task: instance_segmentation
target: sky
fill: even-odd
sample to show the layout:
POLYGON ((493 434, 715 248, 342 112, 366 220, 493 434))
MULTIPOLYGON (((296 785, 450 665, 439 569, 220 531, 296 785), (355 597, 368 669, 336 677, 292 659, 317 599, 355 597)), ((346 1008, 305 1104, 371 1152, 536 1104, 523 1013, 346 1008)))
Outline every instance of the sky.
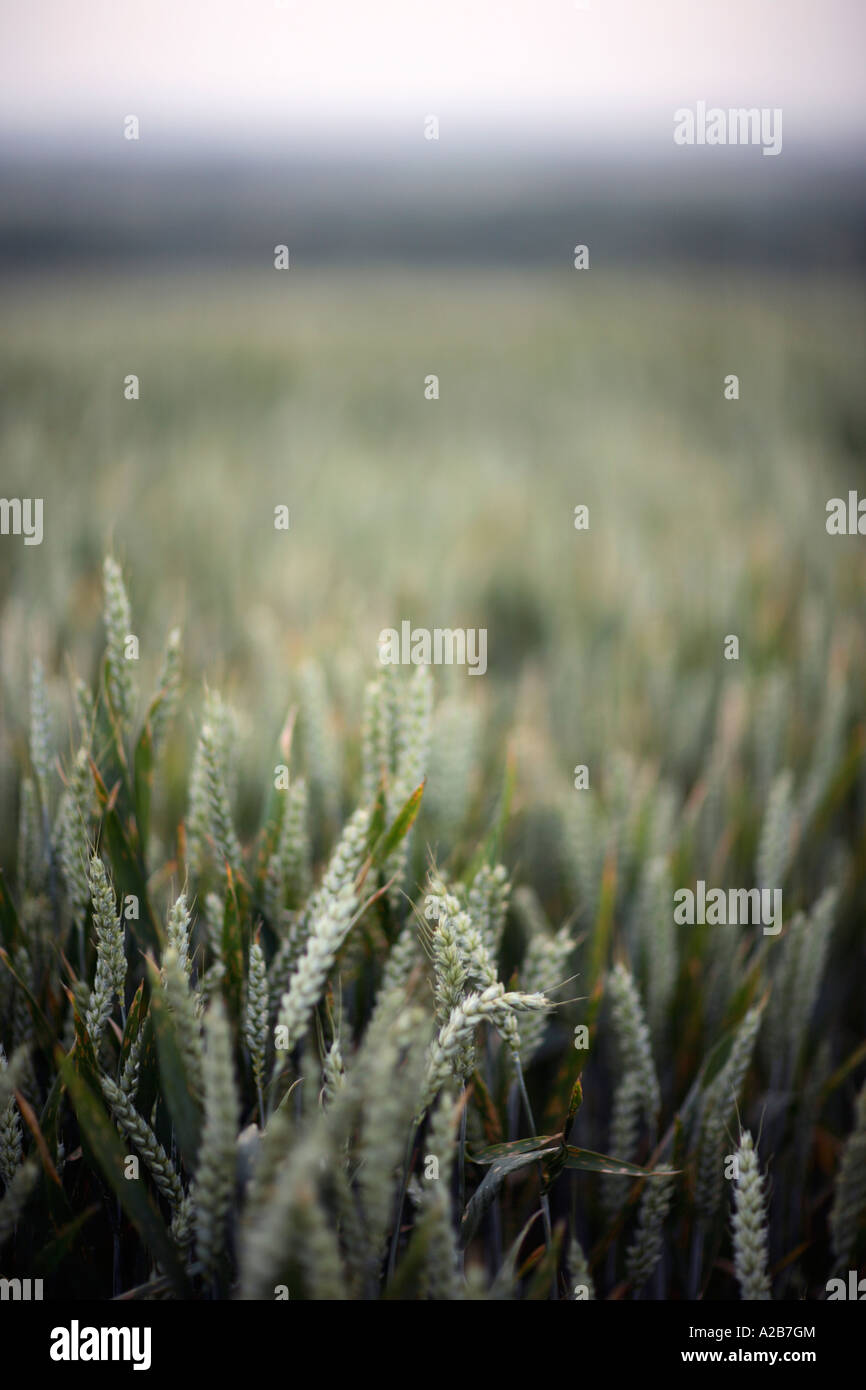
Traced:
POLYGON ((719 106, 782 107, 787 144, 863 143, 866 136, 866 0, 547 0, 309 0, 79 0, 0 0, 0 140, 9 143, 69 144, 97 152, 116 147, 126 114, 139 116, 142 138, 164 152, 189 144, 269 149, 327 142, 346 152, 371 150, 384 141, 419 138, 427 114, 439 116, 441 142, 483 139, 566 145, 669 142, 674 109, 703 100, 719 106))

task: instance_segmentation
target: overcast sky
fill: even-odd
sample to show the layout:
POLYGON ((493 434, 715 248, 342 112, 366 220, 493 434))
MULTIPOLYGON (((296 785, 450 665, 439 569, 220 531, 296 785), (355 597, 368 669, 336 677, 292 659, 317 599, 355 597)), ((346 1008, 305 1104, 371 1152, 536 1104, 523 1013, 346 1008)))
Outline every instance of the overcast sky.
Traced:
POLYGON ((866 0, 583 0, 311 0, 305 4, 273 0, 0 0, 0 129, 3 139, 73 140, 96 151, 116 145, 124 115, 138 114, 144 139, 163 149, 211 141, 216 149, 231 139, 262 150, 325 138, 343 149, 362 151, 390 138, 418 137, 425 114, 438 114, 441 140, 460 141, 485 132, 512 145, 542 135, 568 145, 669 141, 673 109, 704 99, 710 104, 783 107, 786 144, 862 140, 866 131, 866 0))

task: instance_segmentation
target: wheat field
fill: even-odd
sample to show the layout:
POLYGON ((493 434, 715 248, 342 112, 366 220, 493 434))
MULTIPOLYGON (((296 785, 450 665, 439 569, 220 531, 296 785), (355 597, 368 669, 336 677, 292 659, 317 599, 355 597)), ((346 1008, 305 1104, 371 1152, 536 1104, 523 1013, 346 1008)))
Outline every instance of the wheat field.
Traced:
POLYGON ((866 437, 862 384, 866 343, 855 283, 816 277, 405 271, 75 277, 9 286, 0 368, 5 496, 44 498, 44 542, 0 542, 0 1182, 0 1257, 4 1277, 43 1277, 50 1297, 169 1299, 817 1300, 866 1258, 866 1029, 863 537, 828 535, 825 504, 857 487, 866 437), (382 666, 377 638, 402 623, 487 632, 488 671, 478 680, 456 666, 382 666), (687 924, 675 918, 675 895, 698 886, 780 892, 779 922, 687 924), (729 372, 739 374, 740 399, 724 398, 729 372))

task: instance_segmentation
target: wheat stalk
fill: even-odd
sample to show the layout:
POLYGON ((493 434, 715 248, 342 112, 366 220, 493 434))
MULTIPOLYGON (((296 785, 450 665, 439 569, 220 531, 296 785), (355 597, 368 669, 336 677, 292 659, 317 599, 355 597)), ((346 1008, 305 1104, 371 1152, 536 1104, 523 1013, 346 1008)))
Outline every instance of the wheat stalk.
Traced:
POLYGON ((843 1148, 835 1183, 833 1204, 829 1218, 833 1253, 837 1268, 842 1268, 851 1257, 859 1232, 859 1221, 866 1209, 866 1083, 863 1083, 856 1100, 854 1111, 854 1126, 843 1148))
POLYGON ((737 1174, 734 1192, 733 1238, 735 1271, 742 1298, 748 1300, 767 1300, 771 1298, 768 1270, 766 1210, 762 1176, 752 1138, 748 1131, 743 1131, 736 1154, 737 1174))
POLYGON ((221 1000, 217 998, 211 1004, 204 1018, 205 1046, 203 1064, 204 1099, 204 1123, 193 1192, 195 1219, 196 1251, 205 1279, 213 1274, 225 1246, 226 1224, 235 1183, 235 1144, 239 1121, 239 1107, 234 1078, 229 1027, 221 1000))
POLYGON ((97 963, 95 979, 86 1014, 86 1026, 96 1048, 112 1010, 114 998, 123 1004, 127 964, 124 946, 124 934, 120 916, 116 909, 114 894, 101 859, 95 855, 90 860, 89 887, 97 936, 97 963))
POLYGON ((126 639, 131 633, 131 611, 120 567, 111 556, 105 558, 103 569, 104 599, 104 619, 106 635, 106 681, 111 707, 122 729, 127 729, 131 723, 135 698, 135 688, 131 668, 125 653, 126 639))

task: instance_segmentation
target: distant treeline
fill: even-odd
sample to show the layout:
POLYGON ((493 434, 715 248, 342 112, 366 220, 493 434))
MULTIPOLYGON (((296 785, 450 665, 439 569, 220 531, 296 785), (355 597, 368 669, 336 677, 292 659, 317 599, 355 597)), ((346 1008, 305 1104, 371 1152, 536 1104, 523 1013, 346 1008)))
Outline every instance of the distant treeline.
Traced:
POLYGON ((866 267, 866 184, 862 162, 788 156, 768 161, 755 149, 676 150, 652 165, 635 159, 616 164, 559 158, 456 158, 437 148, 427 160, 306 158, 203 160, 190 156, 159 160, 141 145, 97 161, 7 153, 0 157, 0 269, 55 263, 213 261, 253 264, 272 258, 275 244, 289 245, 293 265, 357 261, 571 266, 574 244, 589 245, 591 267, 607 263, 751 265, 764 269, 802 267, 837 272, 866 267))

